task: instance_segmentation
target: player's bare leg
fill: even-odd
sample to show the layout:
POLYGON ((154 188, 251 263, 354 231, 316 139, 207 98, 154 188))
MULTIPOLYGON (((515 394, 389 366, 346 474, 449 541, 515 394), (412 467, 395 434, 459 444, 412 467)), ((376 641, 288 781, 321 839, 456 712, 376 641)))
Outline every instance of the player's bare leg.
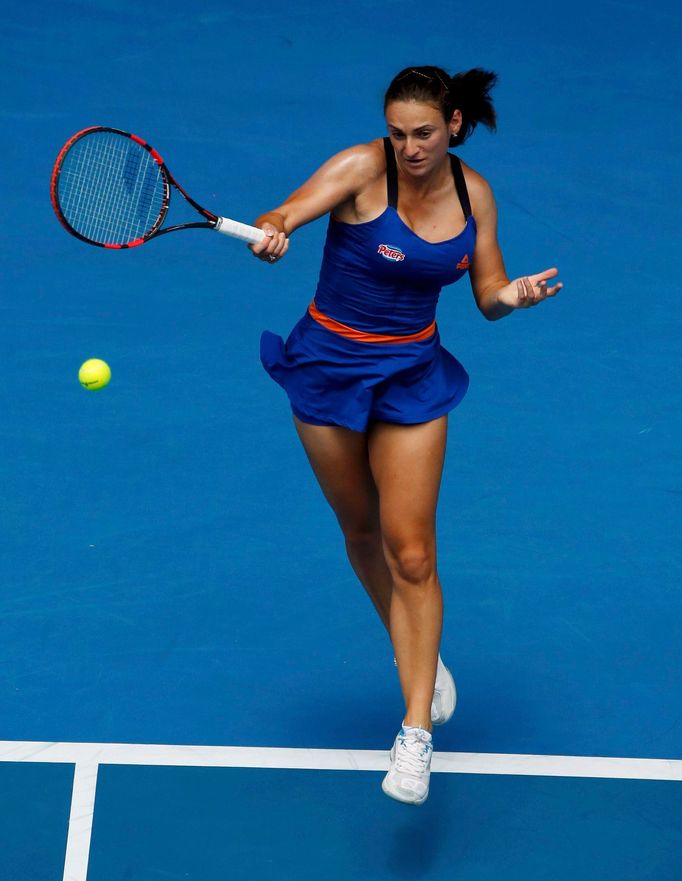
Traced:
POLYGON ((296 428, 316 477, 326 498, 334 512, 344 535, 346 549, 350 563, 373 603, 388 632, 392 587, 391 575, 385 560, 379 516, 379 495, 368 462, 367 438, 365 434, 338 427, 309 425, 294 417, 296 428))
POLYGON ((379 492, 380 504, 380 519, 385 557, 393 585, 390 613, 390 631, 406 706, 405 723, 427 730, 431 730, 431 707, 437 668, 443 609, 441 588, 437 573, 435 526, 436 508, 444 459, 447 433, 447 416, 419 425, 404 426, 380 422, 374 425, 368 437, 371 470, 379 492))

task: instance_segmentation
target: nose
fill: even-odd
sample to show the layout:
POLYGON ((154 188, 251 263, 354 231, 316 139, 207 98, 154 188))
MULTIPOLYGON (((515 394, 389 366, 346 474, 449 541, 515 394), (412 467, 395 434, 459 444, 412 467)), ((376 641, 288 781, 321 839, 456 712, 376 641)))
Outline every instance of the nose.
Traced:
POLYGON ((407 158, 414 158, 419 151, 419 144, 417 140, 408 136, 406 139, 404 152, 407 158))

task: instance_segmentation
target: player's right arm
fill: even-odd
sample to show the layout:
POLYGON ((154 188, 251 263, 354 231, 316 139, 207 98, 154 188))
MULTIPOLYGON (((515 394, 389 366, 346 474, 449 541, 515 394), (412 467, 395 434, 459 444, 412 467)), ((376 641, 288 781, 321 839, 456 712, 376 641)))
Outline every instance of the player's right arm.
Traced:
POLYGON ((284 255, 288 247, 288 238, 294 230, 334 210, 353 213, 356 197, 386 169, 382 148, 380 152, 374 142, 349 148, 331 157, 300 187, 295 191, 278 207, 259 216, 253 224, 265 231, 266 237, 260 244, 250 246, 254 254, 262 258, 272 255, 278 258, 284 255))

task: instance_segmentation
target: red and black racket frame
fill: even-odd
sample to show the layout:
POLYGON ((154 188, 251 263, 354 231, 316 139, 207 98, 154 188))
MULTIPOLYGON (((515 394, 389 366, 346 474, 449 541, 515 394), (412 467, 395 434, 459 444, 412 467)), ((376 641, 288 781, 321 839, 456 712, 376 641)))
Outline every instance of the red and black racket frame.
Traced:
POLYGON ((188 194, 173 177, 159 153, 139 136, 112 127, 92 126, 78 132, 69 139, 60 152, 53 168, 50 191, 53 209, 63 227, 75 237, 89 244, 116 250, 131 248, 140 245, 153 238, 176 230, 192 228, 216 228, 218 216, 206 210, 195 201, 188 194), (77 232, 68 222, 61 209, 57 196, 57 188, 63 162, 68 152, 79 139, 96 132, 108 132, 127 137, 144 148, 158 165, 164 182, 164 193, 158 219, 150 231, 142 237, 124 244, 106 244, 94 241, 77 232), (200 221, 180 224, 160 229, 167 213, 170 202, 170 185, 175 187, 192 206, 202 215, 208 219, 204 222, 200 221))

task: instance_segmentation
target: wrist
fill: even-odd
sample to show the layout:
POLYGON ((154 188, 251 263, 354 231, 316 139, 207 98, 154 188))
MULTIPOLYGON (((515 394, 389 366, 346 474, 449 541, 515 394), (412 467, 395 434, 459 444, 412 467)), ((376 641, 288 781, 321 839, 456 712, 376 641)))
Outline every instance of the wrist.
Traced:
POLYGON ((503 300, 503 289, 495 291, 490 297, 485 312, 486 319, 493 321, 505 317, 514 311, 514 307, 503 300))
POLYGON ((255 222, 255 226, 262 228, 266 225, 273 227, 278 233, 281 232, 287 234, 284 218, 282 215, 277 212, 268 212, 258 217, 255 222))

